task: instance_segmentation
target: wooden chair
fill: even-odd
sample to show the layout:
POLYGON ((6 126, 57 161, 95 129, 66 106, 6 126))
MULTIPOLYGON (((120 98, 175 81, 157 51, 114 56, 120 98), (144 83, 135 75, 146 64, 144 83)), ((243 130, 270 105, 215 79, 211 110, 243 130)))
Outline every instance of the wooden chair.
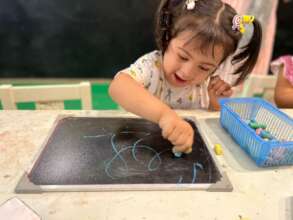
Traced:
POLYGON ((12 109, 17 109, 16 103, 21 102, 36 102, 36 109, 64 109, 64 100, 80 99, 82 103, 82 109, 88 110, 92 109, 91 96, 91 87, 89 82, 82 82, 78 84, 47 85, 29 86, 20 86, 4 85, 0 86, 0 97, 2 104, 3 110, 12 109))
POLYGON ((248 79, 244 84, 244 87, 242 92, 241 97, 252 97, 256 95, 260 95, 265 99, 273 103, 274 103, 274 91, 277 80, 277 76, 273 75, 250 75, 248 79))

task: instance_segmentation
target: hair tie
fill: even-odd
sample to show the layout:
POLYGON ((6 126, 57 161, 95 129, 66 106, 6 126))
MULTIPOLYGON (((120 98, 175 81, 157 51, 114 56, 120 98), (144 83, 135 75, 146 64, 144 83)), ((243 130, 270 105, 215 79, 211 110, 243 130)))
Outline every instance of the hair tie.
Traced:
POLYGON ((163 10, 160 18, 160 26, 165 29, 168 29, 171 24, 171 15, 169 11, 167 10, 163 10))
POLYGON ((245 30, 244 25, 247 24, 252 24, 255 18, 254 16, 250 15, 245 15, 241 16, 239 15, 235 15, 233 18, 232 22, 233 26, 232 25, 232 30, 236 31, 237 30, 243 34, 244 32, 245 34, 245 30))
POLYGON ((195 7, 195 2, 199 1, 197 0, 186 0, 185 5, 186 5, 186 9, 189 10, 193 10, 195 7))

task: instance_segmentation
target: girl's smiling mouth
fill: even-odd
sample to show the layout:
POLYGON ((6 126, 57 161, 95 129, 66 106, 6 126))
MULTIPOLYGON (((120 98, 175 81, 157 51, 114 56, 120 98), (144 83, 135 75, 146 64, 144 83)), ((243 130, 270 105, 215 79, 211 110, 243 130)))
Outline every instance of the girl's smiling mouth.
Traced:
POLYGON ((185 80, 180 77, 176 72, 174 75, 174 77, 177 83, 184 84, 189 80, 185 80))

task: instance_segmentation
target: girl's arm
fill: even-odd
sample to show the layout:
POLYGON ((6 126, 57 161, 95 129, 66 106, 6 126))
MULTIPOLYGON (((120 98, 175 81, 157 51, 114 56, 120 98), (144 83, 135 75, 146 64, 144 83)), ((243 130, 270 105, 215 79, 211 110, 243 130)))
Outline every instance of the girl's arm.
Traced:
POLYGON ((120 105, 126 110, 142 117, 153 122, 158 123, 162 115, 166 113, 172 111, 167 105, 163 103, 157 98, 151 94, 140 84, 133 79, 127 74, 121 73, 115 77, 111 83, 109 89, 109 93, 113 100, 117 102, 120 105))
POLYGON ((193 140, 193 130, 191 126, 185 121, 181 118, 168 106, 161 101, 156 97, 149 93, 142 85, 137 82, 126 73, 119 73, 113 80, 109 88, 109 93, 113 100, 115 101, 120 105, 126 110, 142 117, 153 122, 158 123, 162 130, 162 135, 170 141, 175 145, 178 146, 177 150, 186 152, 190 152, 193 140))
POLYGON ((277 83, 275 89, 275 101, 278 107, 281 108, 293 108, 293 86, 284 76, 282 72, 281 71, 278 75, 277 83))

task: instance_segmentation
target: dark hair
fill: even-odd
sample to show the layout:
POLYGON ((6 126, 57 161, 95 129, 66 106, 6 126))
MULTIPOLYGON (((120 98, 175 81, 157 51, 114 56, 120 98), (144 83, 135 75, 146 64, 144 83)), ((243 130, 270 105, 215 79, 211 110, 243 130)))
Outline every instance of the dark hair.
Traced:
POLYGON ((258 20, 254 19, 253 23, 254 29, 253 34, 248 44, 240 48, 237 48, 242 35, 239 30, 232 30, 234 16, 237 15, 236 11, 229 5, 219 0, 199 0, 195 1, 195 6, 193 10, 186 10, 186 0, 161 0, 156 16, 156 40, 158 48, 164 53, 168 46, 171 39, 177 36, 184 31, 191 31, 193 35, 192 39, 199 39, 201 51, 205 52, 209 48, 213 48, 213 52, 216 45, 222 45, 224 49, 224 56, 222 62, 229 56, 233 54, 232 65, 239 64, 239 65, 233 74, 240 75, 234 85, 237 85, 241 83, 253 69, 256 63, 260 49, 262 37, 262 31, 261 26, 258 20))

